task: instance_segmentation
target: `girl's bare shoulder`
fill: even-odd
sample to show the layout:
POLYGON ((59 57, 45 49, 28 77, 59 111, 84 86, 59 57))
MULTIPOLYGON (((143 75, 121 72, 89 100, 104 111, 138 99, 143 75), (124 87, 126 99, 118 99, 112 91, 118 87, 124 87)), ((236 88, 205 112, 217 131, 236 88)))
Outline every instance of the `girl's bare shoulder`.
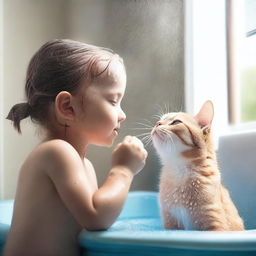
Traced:
POLYGON ((55 140, 51 140, 44 142, 40 143, 33 151, 32 153, 37 155, 40 156, 45 156, 49 157, 52 156, 56 156, 59 154, 65 156, 70 156, 70 153, 72 156, 76 155, 79 157, 78 153, 77 152, 73 146, 69 143, 63 140, 59 139, 53 139, 55 140))
POLYGON ((73 146, 69 143, 63 140, 57 139, 53 140, 49 141, 43 142, 40 144, 31 152, 30 157, 36 159, 45 165, 49 171, 52 168, 56 170, 59 168, 63 169, 63 168, 67 169, 72 166, 73 167, 82 167, 82 162, 80 157, 78 153, 73 146))
POLYGON ((72 153, 76 153, 77 155, 77 152, 73 146, 71 144, 64 140, 58 139, 53 139, 55 140, 51 140, 44 142, 43 142, 37 146, 38 147, 34 150, 38 150, 44 152, 44 153, 49 152, 63 152, 63 153, 67 152, 72 153))

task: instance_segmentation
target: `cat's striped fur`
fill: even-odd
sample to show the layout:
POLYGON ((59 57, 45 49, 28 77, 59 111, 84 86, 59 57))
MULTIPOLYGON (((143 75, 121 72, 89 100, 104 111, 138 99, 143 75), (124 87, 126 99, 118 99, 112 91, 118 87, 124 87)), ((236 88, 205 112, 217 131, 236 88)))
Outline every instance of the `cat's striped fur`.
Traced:
POLYGON ((161 159, 163 166, 160 181, 160 205, 164 226, 167 229, 206 230, 224 231, 237 230, 243 230, 244 228, 242 219, 241 219, 235 206, 232 201, 228 192, 221 184, 221 179, 213 144, 211 136, 211 125, 213 117, 213 102, 207 101, 195 117, 185 113, 169 113, 162 116, 160 120, 153 129, 151 133, 154 145, 161 159))

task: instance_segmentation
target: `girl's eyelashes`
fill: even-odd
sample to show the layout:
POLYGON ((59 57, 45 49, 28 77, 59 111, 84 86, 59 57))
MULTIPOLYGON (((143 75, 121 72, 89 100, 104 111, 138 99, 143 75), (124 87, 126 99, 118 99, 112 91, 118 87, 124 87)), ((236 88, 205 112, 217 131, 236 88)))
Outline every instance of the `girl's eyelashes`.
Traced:
POLYGON ((170 121, 169 125, 176 125, 181 123, 183 122, 179 120, 175 120, 171 122, 170 121))
POLYGON ((110 103, 115 106, 117 105, 118 101, 114 100, 110 100, 110 103))

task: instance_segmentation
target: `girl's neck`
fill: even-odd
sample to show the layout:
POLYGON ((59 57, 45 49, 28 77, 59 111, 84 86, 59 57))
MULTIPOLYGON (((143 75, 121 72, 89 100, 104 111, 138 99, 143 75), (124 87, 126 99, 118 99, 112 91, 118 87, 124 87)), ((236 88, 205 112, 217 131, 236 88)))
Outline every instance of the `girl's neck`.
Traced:
POLYGON ((79 155, 82 160, 85 158, 88 146, 88 143, 83 139, 85 138, 79 138, 81 137, 77 134, 73 135, 67 128, 66 131, 60 132, 56 132, 48 131, 44 140, 42 141, 47 141, 57 139, 63 140, 67 142, 73 146, 78 153, 79 155))

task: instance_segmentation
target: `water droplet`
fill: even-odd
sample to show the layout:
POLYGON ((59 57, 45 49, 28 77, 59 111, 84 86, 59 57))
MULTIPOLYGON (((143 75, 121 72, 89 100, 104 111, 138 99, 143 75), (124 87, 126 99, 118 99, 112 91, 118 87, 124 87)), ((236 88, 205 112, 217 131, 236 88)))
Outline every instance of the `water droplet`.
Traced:
POLYGON ((178 201, 176 198, 174 202, 177 203, 178 201))
POLYGON ((190 202, 191 207, 193 204, 193 202, 190 202))

